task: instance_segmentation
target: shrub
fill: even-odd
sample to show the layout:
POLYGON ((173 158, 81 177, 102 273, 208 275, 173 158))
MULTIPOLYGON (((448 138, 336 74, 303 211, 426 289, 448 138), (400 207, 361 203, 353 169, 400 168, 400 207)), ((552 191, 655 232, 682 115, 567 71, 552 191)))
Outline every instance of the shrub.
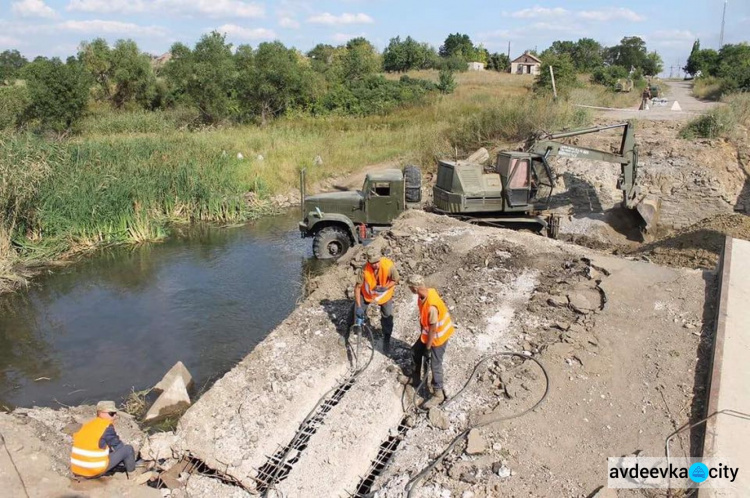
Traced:
POLYGON ((439 82, 437 88, 441 93, 446 94, 454 93, 453 92, 457 86, 454 76, 453 71, 444 69, 439 72, 439 82))
POLYGON ((750 126, 750 95, 744 94, 736 94, 725 99, 726 105, 714 109, 709 112, 690 121, 680 132, 680 137, 685 139, 704 138, 720 138, 718 137, 730 138, 736 133, 738 124, 745 127, 750 126))
POLYGON ((618 80, 628 78, 629 74, 625 68, 620 66, 608 66, 606 67, 600 67, 594 70, 590 79, 592 83, 599 84, 613 89, 618 80))
POLYGON ((49 60, 43 59, 35 61, 24 68, 29 96, 29 105, 24 119, 38 120, 42 128, 58 132, 69 131, 83 117, 88 101, 90 86, 90 79, 81 65, 72 59, 63 64, 58 58, 49 60))
POLYGON ((0 86, 0 130, 13 128, 19 125, 22 119, 23 114, 29 103, 29 98, 27 89, 23 86, 0 86))

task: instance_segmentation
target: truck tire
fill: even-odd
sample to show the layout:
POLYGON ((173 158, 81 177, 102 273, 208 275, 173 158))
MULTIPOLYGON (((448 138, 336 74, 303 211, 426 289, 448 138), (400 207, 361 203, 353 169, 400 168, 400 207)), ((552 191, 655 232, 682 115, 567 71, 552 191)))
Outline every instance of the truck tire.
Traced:
POLYGON ((405 185, 405 200, 409 203, 416 203, 421 202, 421 194, 422 180, 421 173, 418 167, 413 165, 407 165, 403 170, 405 185))
POLYGON ((348 234, 344 229, 334 226, 321 229, 314 237, 313 242, 313 252, 315 257, 322 260, 331 259, 337 259, 345 254, 351 246, 351 242, 348 234))

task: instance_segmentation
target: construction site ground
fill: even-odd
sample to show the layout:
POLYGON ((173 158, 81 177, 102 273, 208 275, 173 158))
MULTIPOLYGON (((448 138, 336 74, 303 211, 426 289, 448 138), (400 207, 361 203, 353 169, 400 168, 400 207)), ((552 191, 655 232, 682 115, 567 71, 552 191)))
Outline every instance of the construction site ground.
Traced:
MULTIPOLYGON (((659 230, 644 244, 632 214, 619 209, 618 166, 570 159, 553 163, 559 187, 552 205, 563 217, 560 241, 530 233, 476 226, 420 211, 408 211, 386 234, 372 242, 394 259, 402 274, 421 273, 440 292, 459 326, 449 344, 445 362, 447 395, 457 394, 480 359, 499 351, 517 351, 540 360, 549 374, 549 394, 536 410, 518 419, 490 424, 471 435, 470 448, 463 441, 414 490, 415 497, 548 496, 587 497, 606 482, 606 457, 634 454, 663 456, 665 437, 680 425, 703 416, 716 304, 716 262, 726 234, 749 238, 746 141, 680 139, 681 120, 638 121, 636 135, 640 150, 641 188, 663 199, 659 230)), ((532 362, 509 359, 489 363, 456 401, 428 415, 414 412, 409 391, 398 379, 411 366, 409 346, 419 337, 415 297, 402 285, 397 288, 393 353, 383 355, 377 310, 371 310, 375 350, 370 364, 353 383, 342 384, 351 374, 354 359, 341 338, 348 325, 355 275, 362 262, 361 248, 355 248, 323 274, 307 283, 310 293, 293 313, 240 363, 212 386, 183 416, 175 433, 131 434, 147 459, 166 470, 187 454, 201 471, 180 477, 182 487, 155 492, 179 496, 360 496, 376 491, 379 497, 404 496, 406 483, 438 455, 459 432, 490 417, 516 414, 533 405, 545 393, 544 375, 532 362), (283 452, 321 396, 329 402, 302 445, 283 452), (387 466, 374 474, 381 448, 398 440, 387 466), (277 472, 273 465, 281 454, 288 465, 277 472)), ((96 495, 96 490, 79 490, 66 472, 70 435, 62 429, 85 408, 65 409, 51 416, 48 409, 21 410, 0 417, 0 428, 31 496, 65 496, 75 492, 96 495)), ((702 432, 694 429, 672 442, 673 456, 700 455, 702 432)), ((103 484, 109 493, 134 496, 156 490, 113 478, 103 484)), ((0 482, 18 491, 20 480, 5 452, 0 449, 0 482)), ((615 135, 597 134, 574 139, 575 143, 605 150, 618 144, 615 135)), ((357 365, 362 365, 371 349, 364 340, 357 365)), ((622 490, 617 496, 659 496, 622 490)))

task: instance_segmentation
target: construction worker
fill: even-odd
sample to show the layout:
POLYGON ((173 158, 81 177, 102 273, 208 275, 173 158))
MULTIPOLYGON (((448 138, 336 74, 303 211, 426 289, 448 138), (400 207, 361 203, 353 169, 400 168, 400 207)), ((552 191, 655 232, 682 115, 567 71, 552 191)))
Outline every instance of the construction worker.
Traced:
POLYGON ((375 303, 380 307, 381 319, 381 326, 383 334, 383 350, 386 355, 390 352, 390 341, 393 329, 393 295, 395 287, 399 282, 400 276, 393 262, 389 259, 381 256, 380 250, 369 245, 365 250, 366 262, 359 275, 355 288, 355 294, 354 313, 355 319, 364 320, 366 316, 368 305, 375 303))
POLYGON ((114 401, 100 401, 97 405, 97 417, 84 425, 79 431, 74 434, 71 456, 71 470, 75 475, 87 478, 97 478, 114 468, 122 462, 127 472, 133 472, 136 466, 134 450, 132 446, 123 444, 117 434, 113 424, 118 412, 114 401))
POLYGON ((443 359, 447 343, 454 331, 454 326, 448 309, 436 290, 427 287, 423 277, 419 275, 412 275, 407 279, 407 284, 412 292, 418 295, 418 304, 421 332, 420 336, 412 347, 412 354, 414 363, 413 384, 416 389, 421 382, 421 367, 423 358, 429 363, 432 374, 432 386, 433 396, 422 406, 427 410, 442 403, 445 399, 443 369, 443 359))

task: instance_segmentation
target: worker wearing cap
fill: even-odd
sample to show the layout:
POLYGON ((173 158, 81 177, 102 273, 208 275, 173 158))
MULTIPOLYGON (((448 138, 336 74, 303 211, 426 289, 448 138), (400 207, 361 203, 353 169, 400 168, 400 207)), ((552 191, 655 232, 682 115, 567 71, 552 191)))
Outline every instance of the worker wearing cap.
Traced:
POLYGON ((421 365, 425 355, 431 367, 433 395, 422 407, 428 409, 438 405, 445 400, 443 369, 443 359, 447 343, 454 331, 454 326, 447 307, 435 289, 427 287, 423 277, 419 275, 413 275, 407 280, 407 284, 412 292, 418 295, 418 304, 421 332, 420 336, 412 347, 412 352, 414 364, 413 381, 415 389, 421 382, 421 365))
POLYGON ((381 256, 380 250, 369 245, 365 251, 367 262, 359 274, 355 289, 355 302, 354 311, 355 319, 364 319, 369 305, 374 303, 380 307, 381 317, 381 326, 383 334, 383 350, 387 355, 390 350, 390 341, 393 329, 394 320, 393 315, 393 296, 395 287, 399 282, 400 276, 393 262, 389 259, 381 256))
POLYGON ((127 472, 133 472, 136 466, 134 450, 132 446, 123 444, 116 432, 113 424, 118 412, 114 401, 100 401, 97 405, 97 417, 84 425, 73 437, 73 445, 71 455, 71 471, 76 475, 88 478, 98 477, 123 463, 127 472))

